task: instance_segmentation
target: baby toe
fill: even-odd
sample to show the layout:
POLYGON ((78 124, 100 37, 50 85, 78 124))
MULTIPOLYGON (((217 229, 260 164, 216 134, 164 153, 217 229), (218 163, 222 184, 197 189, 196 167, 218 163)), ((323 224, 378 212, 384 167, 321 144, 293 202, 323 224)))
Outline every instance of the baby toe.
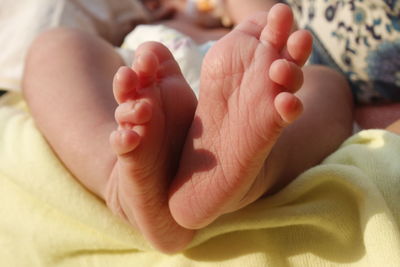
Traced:
POLYGON ((110 143, 112 148, 117 155, 122 155, 132 151, 133 150, 139 145, 140 141, 140 137, 135 131, 124 129, 120 129, 122 130, 117 130, 112 132, 110 136, 110 143))
POLYGON ((307 60, 311 52, 312 48, 312 35, 308 31, 304 30, 300 30, 291 34, 288 39, 286 47, 282 53, 283 57, 295 63, 299 66, 302 66, 307 60))
POLYGON ((271 64, 269 72, 269 78, 276 83, 284 87, 287 91, 291 92, 295 92, 300 89, 303 83, 303 73, 300 67, 294 63, 283 59, 278 59, 271 64))
POLYGON ((267 25, 263 30, 261 34, 260 41, 270 43, 277 51, 281 51, 286 44, 288 38, 293 26, 293 15, 291 9, 287 5, 283 4, 277 4, 273 6, 268 14, 267 25))
POLYGON ((301 114, 303 110, 303 106, 301 101, 294 95, 290 93, 286 92, 281 92, 283 93, 278 94, 275 99, 274 102, 275 107, 278 113, 281 117, 284 122, 287 123, 291 123, 297 119, 301 114))
POLYGON ((152 117, 152 112, 153 110, 151 104, 146 101, 142 100, 132 100, 121 104, 118 106, 115 112, 115 118, 120 125, 130 124, 135 125, 144 124, 150 121, 152 117))
POLYGON ((137 81, 138 81, 136 73, 130 68, 125 66, 121 67, 120 67, 116 74, 115 74, 113 82, 113 90, 114 96, 116 100, 119 104, 128 100, 128 99, 132 99, 135 98, 137 85, 137 81))
MULTIPOLYGON (((153 60, 156 59, 157 63, 157 67, 153 66, 154 75, 156 75, 160 78, 171 75, 182 74, 179 66, 172 54, 168 48, 162 44, 157 42, 146 42, 139 47, 137 52, 140 56, 142 54, 152 54, 153 60)), ((146 58, 143 57, 143 62, 146 62, 146 58)), ((140 62, 142 59, 138 59, 140 62)))
POLYGON ((135 60, 132 67, 133 69, 138 75, 141 89, 142 88, 148 87, 148 86, 156 81, 158 68, 159 66, 159 62, 157 57, 152 51, 144 50, 146 49, 142 49, 137 51, 137 53, 135 57, 135 60))

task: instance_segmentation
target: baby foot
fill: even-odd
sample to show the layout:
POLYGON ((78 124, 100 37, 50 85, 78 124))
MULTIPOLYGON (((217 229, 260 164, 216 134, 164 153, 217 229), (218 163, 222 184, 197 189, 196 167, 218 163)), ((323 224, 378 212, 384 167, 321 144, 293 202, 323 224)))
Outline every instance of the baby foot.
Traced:
POLYGON ((110 135, 110 143, 117 156, 117 161, 108 185, 107 202, 113 211, 122 215, 132 224, 138 227, 145 237, 151 242, 153 246, 165 252, 173 252, 182 248, 192 239, 193 231, 187 230, 176 224, 170 213, 168 206, 168 189, 171 178, 175 175, 185 137, 192 121, 197 99, 181 74, 179 67, 167 48, 157 43, 151 42, 143 45, 137 50, 135 63, 132 68, 122 67, 117 73, 114 79, 114 95, 119 105, 115 114, 119 128, 110 135))
POLYGON ((290 7, 278 3, 267 13, 261 13, 242 23, 214 45, 206 56, 202 69, 200 97, 194 120, 188 135, 177 176, 171 187, 169 203, 172 215, 179 224, 187 228, 195 229, 203 227, 210 223, 222 214, 239 209, 260 197, 272 186, 259 174, 271 150, 284 127, 294 121, 302 113, 302 104, 293 93, 301 87, 303 75, 300 67, 310 54, 312 41, 311 36, 305 30, 291 34, 293 19, 290 7))

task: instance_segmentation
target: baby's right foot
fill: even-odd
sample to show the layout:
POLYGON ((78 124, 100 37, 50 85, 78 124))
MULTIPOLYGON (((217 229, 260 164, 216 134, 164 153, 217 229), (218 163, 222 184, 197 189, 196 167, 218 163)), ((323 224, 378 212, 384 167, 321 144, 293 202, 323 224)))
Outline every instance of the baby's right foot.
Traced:
POLYGON ((194 120, 185 145, 178 174, 171 188, 169 204, 172 214, 178 223, 185 227, 195 229, 203 227, 210 223, 223 213, 234 211, 254 201, 272 186, 270 181, 265 181, 263 176, 258 176, 271 150, 284 127, 293 122, 301 113, 302 105, 293 93, 300 88, 302 81, 302 72, 300 68, 310 54, 312 40, 308 32, 301 31, 290 34, 293 19, 291 11, 287 5, 277 4, 268 13, 261 13, 239 25, 214 45, 206 56, 202 69, 200 97, 194 120))
POLYGON ((114 212, 122 215, 132 224, 137 226, 143 234, 156 248, 165 252, 172 252, 182 249, 192 238, 193 232, 178 225, 171 216, 168 205, 168 192, 169 184, 174 176, 179 162, 181 150, 188 130, 191 124, 196 104, 195 96, 183 77, 178 65, 167 48, 158 43, 149 42, 143 45, 136 50, 136 58, 133 68, 124 67, 119 70, 114 80, 114 94, 119 106, 116 111, 116 118, 119 128, 110 136, 110 141, 117 158, 113 173, 109 181, 107 203, 114 212))

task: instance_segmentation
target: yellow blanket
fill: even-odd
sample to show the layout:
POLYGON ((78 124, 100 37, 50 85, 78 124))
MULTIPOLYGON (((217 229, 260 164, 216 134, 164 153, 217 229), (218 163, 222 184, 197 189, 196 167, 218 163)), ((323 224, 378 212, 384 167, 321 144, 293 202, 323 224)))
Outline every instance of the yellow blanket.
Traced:
POLYGON ((0 106, 0 266, 71 266, 75 267, 86 266, 250 266, 400 266, 400 137, 384 131, 374 130, 361 132, 345 142, 340 149, 329 157, 320 165, 307 171, 286 188, 274 196, 257 202, 240 211, 224 216, 198 234, 188 249, 181 253, 169 256, 153 251, 135 230, 111 214, 102 201, 90 193, 76 181, 55 156, 35 127, 31 117, 24 110, 24 104, 18 95, 8 95, 0 106))

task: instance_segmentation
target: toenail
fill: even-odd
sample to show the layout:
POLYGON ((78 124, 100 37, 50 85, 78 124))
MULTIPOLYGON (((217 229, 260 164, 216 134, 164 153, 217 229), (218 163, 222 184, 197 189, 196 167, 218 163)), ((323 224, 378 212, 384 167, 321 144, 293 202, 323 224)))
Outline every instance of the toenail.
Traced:
POLYGON ((136 111, 138 103, 137 102, 133 102, 131 105, 131 109, 132 111, 136 111))
POLYGON ((119 67, 117 71, 115 76, 116 80, 120 80, 121 78, 122 73, 121 75, 121 73, 124 68, 124 66, 120 66, 122 67, 119 67))
POLYGON ((115 79, 118 81, 120 81, 122 78, 122 74, 123 70, 127 67, 126 66, 122 66, 120 67, 119 67, 115 75, 115 79))

